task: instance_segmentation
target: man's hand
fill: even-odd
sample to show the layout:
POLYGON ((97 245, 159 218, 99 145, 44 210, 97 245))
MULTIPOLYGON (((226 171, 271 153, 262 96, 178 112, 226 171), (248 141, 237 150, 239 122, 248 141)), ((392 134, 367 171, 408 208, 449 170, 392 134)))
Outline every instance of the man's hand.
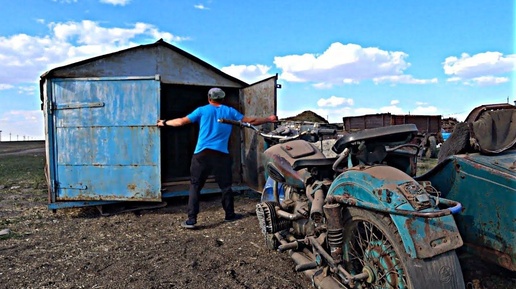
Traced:
POLYGON ((278 117, 275 115, 271 115, 268 117, 266 118, 270 121, 268 122, 274 123, 278 121, 278 117))
POLYGON ((165 126, 165 121, 167 120, 163 120, 159 119, 157 121, 157 126, 165 126))

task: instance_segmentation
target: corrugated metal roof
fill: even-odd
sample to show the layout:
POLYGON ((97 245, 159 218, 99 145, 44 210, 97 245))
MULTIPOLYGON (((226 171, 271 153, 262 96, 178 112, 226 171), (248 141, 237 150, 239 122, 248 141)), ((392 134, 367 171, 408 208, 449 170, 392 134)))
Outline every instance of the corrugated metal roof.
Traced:
POLYGON ((118 51, 111 53, 98 56, 70 64, 54 68, 44 73, 40 77, 40 97, 42 101, 44 99, 43 92, 43 85, 46 79, 56 77, 57 72, 81 66, 129 52, 134 51, 157 47, 164 47, 194 62, 220 76, 225 79, 237 83, 243 87, 249 86, 249 84, 225 73, 210 64, 191 54, 171 44, 166 42, 162 38, 154 43, 141 45, 118 51))

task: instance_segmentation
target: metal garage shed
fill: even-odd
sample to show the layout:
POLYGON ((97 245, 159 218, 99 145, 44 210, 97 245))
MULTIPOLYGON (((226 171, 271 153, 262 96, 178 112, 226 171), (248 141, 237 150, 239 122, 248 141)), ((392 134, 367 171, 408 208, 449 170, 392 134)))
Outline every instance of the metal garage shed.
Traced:
MULTIPOLYGON (((163 198, 188 195, 190 158, 195 147, 198 130, 196 125, 174 128, 157 128, 156 119, 183 117, 197 107, 207 103, 207 91, 212 87, 222 87, 226 92, 226 103, 251 116, 265 116, 276 113, 276 103, 277 75, 250 85, 225 73, 196 57, 160 39, 155 43, 138 46, 52 69, 42 75, 40 81, 40 94, 45 121, 47 163, 46 168, 49 190, 49 209, 101 205, 125 201, 146 202, 161 202, 163 198)), ((230 144, 230 152, 233 158, 233 178, 237 189, 259 189, 263 184, 263 171, 259 155, 263 148, 263 142, 250 132, 234 128, 230 144)), ((209 179, 202 193, 219 192, 216 183, 209 179)))

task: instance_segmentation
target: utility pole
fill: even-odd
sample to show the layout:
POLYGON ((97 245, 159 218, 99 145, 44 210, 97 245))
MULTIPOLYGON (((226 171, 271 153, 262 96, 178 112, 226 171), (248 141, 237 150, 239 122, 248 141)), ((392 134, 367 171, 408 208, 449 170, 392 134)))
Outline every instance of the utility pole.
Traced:
POLYGON ((0 143, 2 140, 1 136, 2 130, 0 130, 0 131, 0 143))

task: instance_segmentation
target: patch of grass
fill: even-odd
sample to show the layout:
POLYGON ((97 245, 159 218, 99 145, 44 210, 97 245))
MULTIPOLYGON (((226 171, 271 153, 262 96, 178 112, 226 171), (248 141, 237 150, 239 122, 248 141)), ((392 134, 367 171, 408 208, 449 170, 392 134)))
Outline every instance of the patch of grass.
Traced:
POLYGON ((18 239, 22 237, 24 235, 14 232, 11 231, 9 234, 4 235, 0 236, 0 241, 5 240, 11 239, 18 238, 18 239))
POLYGON ((28 154, 26 155, 0 155, 0 184, 9 187, 15 185, 25 187, 36 188, 40 184, 44 184, 46 183, 44 171, 45 160, 45 156, 41 154, 32 155, 28 154))
POLYGON ((24 141, 22 142, 0 142, 0 156, 4 153, 9 153, 23 151, 23 150, 38 149, 44 147, 44 142, 42 141, 24 141))
POLYGON ((26 219, 23 217, 16 217, 14 218, 5 218, 0 220, 0 229, 3 229, 3 227, 8 227, 11 225, 17 224, 18 223, 23 221, 26 219))
POLYGON ((417 160, 417 176, 423 175, 424 174, 433 168, 437 165, 438 159, 436 158, 422 158, 417 160))

